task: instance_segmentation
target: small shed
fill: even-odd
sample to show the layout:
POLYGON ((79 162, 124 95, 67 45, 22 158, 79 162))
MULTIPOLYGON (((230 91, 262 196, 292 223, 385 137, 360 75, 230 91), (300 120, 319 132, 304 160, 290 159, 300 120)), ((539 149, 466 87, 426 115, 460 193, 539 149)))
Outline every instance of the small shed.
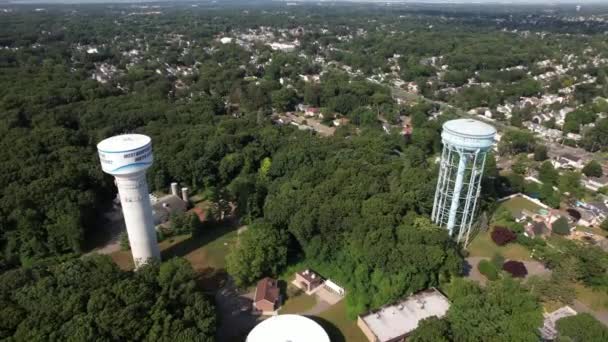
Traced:
POLYGON ((280 302, 280 291, 278 285, 277 280, 267 277, 258 282, 255 293, 254 300, 253 304, 255 309, 262 312, 262 314, 271 314, 279 308, 280 302))
POLYGON ((295 282, 298 287, 302 288, 305 292, 309 293, 319 287, 324 282, 321 276, 320 276, 313 271, 308 269, 300 272, 296 272, 296 277, 295 282))

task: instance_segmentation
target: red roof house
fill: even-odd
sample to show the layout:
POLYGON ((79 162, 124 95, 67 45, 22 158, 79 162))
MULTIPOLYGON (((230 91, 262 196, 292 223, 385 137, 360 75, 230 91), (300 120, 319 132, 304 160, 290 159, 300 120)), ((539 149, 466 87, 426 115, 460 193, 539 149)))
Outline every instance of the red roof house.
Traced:
POLYGON ((269 313, 277 310, 280 304, 280 292, 278 286, 277 280, 267 277, 258 282, 255 293, 254 300, 254 308, 265 313, 269 313))

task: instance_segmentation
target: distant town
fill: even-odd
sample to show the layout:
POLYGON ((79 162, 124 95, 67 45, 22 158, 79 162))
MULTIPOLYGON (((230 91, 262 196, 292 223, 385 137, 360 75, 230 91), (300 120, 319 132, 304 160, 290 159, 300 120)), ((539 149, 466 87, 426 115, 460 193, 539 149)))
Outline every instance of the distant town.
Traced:
POLYGON ((604 3, 556 4, 502 4, 290 1, 199 1, 181 2, 61 4, 0 3, 0 221, 0 340, 238 341, 607 341, 608 337, 608 8, 604 3))

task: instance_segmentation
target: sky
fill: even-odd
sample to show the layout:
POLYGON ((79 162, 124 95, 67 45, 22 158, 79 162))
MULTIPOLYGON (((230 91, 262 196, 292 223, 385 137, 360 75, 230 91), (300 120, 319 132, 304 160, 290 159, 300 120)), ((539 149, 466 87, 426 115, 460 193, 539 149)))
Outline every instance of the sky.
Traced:
MULTIPOLYGON (((444 3, 467 4, 482 4, 486 3, 491 4, 545 4, 549 5, 562 4, 577 4, 581 5, 588 4, 596 4, 607 3, 608 0, 273 0, 279 2, 335 2, 384 3, 388 2, 415 3, 444 3)), ((89 3, 112 2, 125 3, 165 1, 169 2, 174 1, 183 1, 196 2, 196 0, 109 0, 26 0, 24 2, 32 1, 30 2, 51 3, 58 2, 81 3, 89 3)), ((0 0, 0 3, 12 2, 10 0, 0 0)), ((226 1, 231 2, 235 0, 215 0, 218 2, 226 1)), ((248 0, 252 2, 256 2, 259 0, 248 0)), ((259 2, 267 2, 270 0, 263 0, 259 2)), ((204 0, 200 2, 207 2, 211 0, 204 0)), ((19 0, 13 0, 13 2, 19 2, 19 0)))

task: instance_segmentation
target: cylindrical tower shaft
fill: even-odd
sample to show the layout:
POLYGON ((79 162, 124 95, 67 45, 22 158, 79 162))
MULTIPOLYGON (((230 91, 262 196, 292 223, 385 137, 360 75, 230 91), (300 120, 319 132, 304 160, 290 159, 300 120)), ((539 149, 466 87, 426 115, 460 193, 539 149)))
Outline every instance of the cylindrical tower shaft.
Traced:
POLYGON ((126 134, 108 138, 100 142, 97 146, 103 171, 114 176, 118 190, 134 263, 136 268, 153 259, 160 259, 160 254, 157 242, 152 209, 146 179, 146 171, 153 163, 151 139, 147 136, 139 134, 126 134))
POLYGON ((133 258, 136 268, 149 261, 155 259, 160 259, 160 252, 158 247, 151 206, 145 172, 143 171, 138 173, 116 176, 116 181, 122 206, 124 218, 126 226, 133 258))
POLYGON ((460 195, 462 190, 464 178, 466 170, 468 159, 467 155, 461 154, 459 160, 458 168, 456 172, 456 177, 454 186, 453 195, 451 201, 448 219, 447 226, 450 235, 452 235, 456 221, 456 215, 458 211, 460 203, 460 195))

